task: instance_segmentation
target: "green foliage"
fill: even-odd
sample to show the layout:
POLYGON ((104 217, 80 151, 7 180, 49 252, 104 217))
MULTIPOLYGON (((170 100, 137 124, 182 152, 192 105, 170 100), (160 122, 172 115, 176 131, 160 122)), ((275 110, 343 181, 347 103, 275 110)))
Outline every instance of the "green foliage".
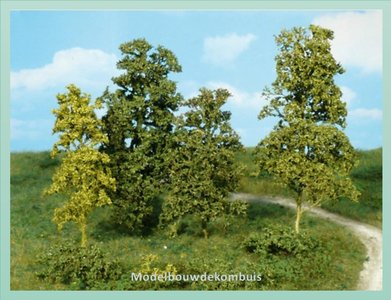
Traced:
POLYGON ((151 202, 161 193, 166 184, 169 162, 167 154, 172 146, 172 135, 174 119, 174 114, 182 98, 176 91, 176 83, 167 77, 171 72, 180 72, 181 68, 172 52, 161 46, 154 49, 145 39, 137 39, 120 45, 122 56, 116 67, 124 72, 120 75, 113 78, 113 83, 119 87, 113 93, 106 90, 101 98, 106 104, 108 109, 107 113, 103 118, 104 130, 108 137, 104 144, 103 151, 110 156, 112 173, 117 182, 117 191, 110 194, 114 205, 114 220, 132 230, 141 228, 145 219, 149 217, 153 211, 151 202))
MULTIPOLYGON (((333 265, 330 251, 325 246, 326 241, 322 241, 319 237, 309 232, 310 231, 297 233, 292 229, 283 224, 271 227, 266 227, 262 228, 261 232, 250 235, 242 244, 246 251, 256 254, 262 263, 270 268, 269 280, 275 284, 280 284, 284 285, 286 289, 291 289, 299 284, 298 282, 303 276, 307 276, 314 282, 320 280, 330 272, 330 266, 333 265)), ((299 283, 304 286, 307 283, 299 283)))
POLYGON ((41 270, 37 272, 37 276, 41 279, 70 285, 76 289, 93 289, 103 283, 114 280, 118 280, 123 272, 121 265, 116 261, 112 261, 96 246, 92 245, 88 247, 81 247, 72 242, 65 242, 51 247, 38 257, 38 262, 41 266, 41 270))
POLYGON ((296 27, 290 31, 284 30, 275 38, 280 53, 275 57, 277 77, 271 88, 266 88, 264 94, 268 97, 270 104, 262 109, 260 119, 270 116, 274 116, 280 119, 279 125, 289 124, 302 119, 331 124, 337 124, 345 128, 346 104, 340 100, 342 93, 334 81, 334 76, 345 72, 340 64, 335 61, 330 50, 330 42, 333 38, 333 31, 312 25, 308 29, 296 27))
POLYGON ((220 89, 213 91, 206 89, 200 89, 200 95, 189 100, 185 104, 191 109, 179 118, 175 136, 176 146, 171 152, 170 180, 171 184, 169 192, 163 206, 162 223, 168 223, 173 222, 187 214, 192 214, 199 216, 205 229, 208 222, 226 212, 243 214, 245 210, 245 204, 241 202, 229 203, 227 199, 229 193, 236 190, 241 174, 241 169, 235 162, 235 153, 242 149, 238 136, 230 126, 230 112, 220 110, 230 96, 228 90, 220 89))
POLYGON ((255 158, 260 170, 267 171, 288 187, 296 194, 297 212, 295 227, 298 233, 303 202, 308 202, 315 206, 327 201, 338 200, 342 195, 356 201, 359 197, 359 193, 352 183, 349 174, 356 162, 355 152, 347 137, 340 129, 345 127, 346 109, 346 104, 341 101, 342 93, 334 81, 334 76, 343 73, 343 69, 334 59, 330 51, 330 42, 333 38, 333 32, 311 24, 309 31, 303 28, 294 28, 290 31, 284 31, 275 38, 280 51, 276 58, 277 77, 270 88, 265 89, 264 95, 270 103, 262 109, 259 115, 260 120, 269 116, 277 117, 279 121, 272 132, 257 145, 255 152, 255 158))
POLYGON ((317 251, 321 246, 319 241, 307 233, 300 232, 299 234, 295 233, 292 229, 284 225, 280 226, 268 227, 263 228, 260 233, 252 234, 243 242, 242 246, 250 253, 258 253, 264 255, 273 255, 292 256, 307 255, 313 251, 317 251))
POLYGON ((355 152, 346 136, 335 127, 328 125, 317 125, 303 120, 301 123, 286 127, 279 128, 275 130, 259 144, 258 149, 257 158, 261 168, 276 176, 293 191, 302 195, 305 200, 315 205, 330 200, 335 200, 342 196, 351 197, 356 200, 358 195, 348 176, 355 162, 355 152))
POLYGON ((101 130, 101 124, 93 110, 101 107, 101 101, 96 101, 94 105, 90 105, 90 96, 82 93, 75 85, 68 85, 68 94, 58 94, 57 98, 59 105, 58 109, 53 110, 56 120, 52 133, 59 133, 59 141, 53 145, 52 157, 58 155, 60 151, 65 152, 61 165, 55 172, 52 185, 46 190, 46 194, 64 193, 69 197, 69 201, 62 207, 55 210, 53 219, 60 230, 66 222, 73 221, 79 225, 82 235, 81 244, 86 247, 87 239, 86 229, 88 216, 95 207, 98 207, 112 203, 106 191, 115 189, 115 182, 108 167, 109 159, 108 155, 98 151, 97 146, 106 141, 106 137, 101 130))

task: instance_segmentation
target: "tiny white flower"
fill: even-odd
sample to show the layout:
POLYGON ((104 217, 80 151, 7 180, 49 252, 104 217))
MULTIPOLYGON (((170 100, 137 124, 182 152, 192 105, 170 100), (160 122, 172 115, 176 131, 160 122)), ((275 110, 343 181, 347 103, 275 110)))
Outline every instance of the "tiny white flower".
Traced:
POLYGON ((165 244, 163 248, 166 249, 167 249, 167 246, 165 244))

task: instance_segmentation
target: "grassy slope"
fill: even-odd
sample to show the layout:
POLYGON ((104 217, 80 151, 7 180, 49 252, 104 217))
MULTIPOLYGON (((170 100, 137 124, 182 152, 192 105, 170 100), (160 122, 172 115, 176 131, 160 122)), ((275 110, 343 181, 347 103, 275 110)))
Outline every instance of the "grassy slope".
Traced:
MULTIPOLYGON (((103 208, 96 210, 90 219, 89 227, 90 243, 96 243, 113 258, 118 258, 129 270, 140 264, 141 256, 152 253, 159 257, 159 263, 163 265, 171 263, 178 267, 184 264, 183 260, 202 262, 207 266, 213 265, 217 259, 228 262, 234 267, 240 269, 242 265, 250 261, 256 264, 259 259, 256 255, 246 253, 240 245, 252 232, 259 232, 263 227, 278 224, 291 224, 294 219, 293 212, 276 205, 258 205, 254 204, 250 208, 247 218, 237 219, 226 232, 218 222, 211 226, 209 239, 203 239, 200 231, 196 228, 196 224, 190 222, 189 228, 181 235, 174 239, 170 239, 157 230, 144 237, 129 235, 119 231, 110 221, 109 216, 110 208, 103 208)), ((11 155, 11 289, 69 289, 70 287, 38 280, 34 273, 39 267, 36 263, 36 257, 55 241, 60 241, 66 238, 78 239, 79 233, 74 224, 68 224, 60 235, 51 220, 54 208, 60 206, 64 199, 58 196, 47 198, 42 196, 43 189, 48 186, 55 167, 58 161, 50 159, 47 152, 40 153, 16 153, 11 155)), ((350 289, 355 286, 364 258, 364 249, 360 242, 349 232, 329 222, 308 217, 303 220, 302 228, 323 241, 328 246, 325 255, 334 258, 326 273, 318 277, 312 273, 292 277, 288 280, 277 281, 272 288, 281 290, 292 289, 350 289)), ((276 270, 284 276, 281 269, 294 270, 299 267, 294 259, 279 258, 275 261, 280 267, 276 270)))
MULTIPOLYGON (((353 202, 347 199, 342 199, 338 202, 322 204, 322 207, 326 209, 340 214, 381 228, 382 222, 382 148, 366 151, 358 151, 359 163, 352 171, 351 177, 355 185, 362 194, 358 202, 353 202)), ((246 175, 241 183, 240 191, 250 193, 261 195, 274 195, 290 197, 294 196, 289 190, 279 185, 268 175, 264 175, 257 177, 253 175, 256 173, 256 167, 253 162, 251 154, 254 149, 248 148, 245 153, 241 154, 238 159, 246 166, 246 175)))

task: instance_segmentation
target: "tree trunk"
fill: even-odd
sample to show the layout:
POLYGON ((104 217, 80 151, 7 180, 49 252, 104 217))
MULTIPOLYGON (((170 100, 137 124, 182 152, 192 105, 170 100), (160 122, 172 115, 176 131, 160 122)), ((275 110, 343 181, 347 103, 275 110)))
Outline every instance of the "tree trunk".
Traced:
POLYGON ((86 226, 87 228, 86 224, 82 224, 80 227, 81 233, 81 247, 85 248, 87 245, 87 235, 86 226))
POLYGON ((298 202, 297 200, 296 213, 295 230, 295 232, 298 234, 299 233, 300 221, 302 213, 302 211, 301 200, 299 200, 298 202))

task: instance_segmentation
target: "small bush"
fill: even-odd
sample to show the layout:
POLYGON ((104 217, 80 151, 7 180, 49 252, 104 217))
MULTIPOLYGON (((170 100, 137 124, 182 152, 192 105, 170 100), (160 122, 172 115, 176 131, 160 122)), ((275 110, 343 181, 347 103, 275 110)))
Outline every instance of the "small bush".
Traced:
POLYGON ((334 268, 334 264, 330 256, 330 249, 317 237, 304 232, 297 234, 289 227, 281 225, 272 228, 266 227, 260 233, 251 235, 243 242, 242 246, 249 252, 259 255, 259 261, 270 269, 269 281, 280 289, 287 290, 295 289, 299 286, 303 289, 313 289, 316 282, 320 283, 325 278, 330 275, 328 273, 334 268), (303 282, 302 278, 311 278, 313 282, 303 282))
POLYGON ((72 289, 93 289, 100 286, 104 282, 118 279, 123 272, 122 268, 118 262, 108 260, 106 255, 95 245, 84 248, 72 242, 68 242, 50 247, 46 252, 41 254, 38 259, 39 263, 44 269, 36 274, 39 278, 53 282, 61 283, 70 285, 72 289))
POLYGON ((246 216, 248 208, 248 203, 240 200, 234 200, 236 201, 232 201, 228 202, 227 213, 228 215, 239 216, 246 216))
POLYGON ((315 250, 320 247, 320 242, 304 232, 297 234, 289 227, 279 225, 272 228, 267 227, 263 229, 261 233, 251 235, 244 241, 243 246, 248 252, 259 253, 265 255, 290 255, 295 256, 308 253, 315 250))

